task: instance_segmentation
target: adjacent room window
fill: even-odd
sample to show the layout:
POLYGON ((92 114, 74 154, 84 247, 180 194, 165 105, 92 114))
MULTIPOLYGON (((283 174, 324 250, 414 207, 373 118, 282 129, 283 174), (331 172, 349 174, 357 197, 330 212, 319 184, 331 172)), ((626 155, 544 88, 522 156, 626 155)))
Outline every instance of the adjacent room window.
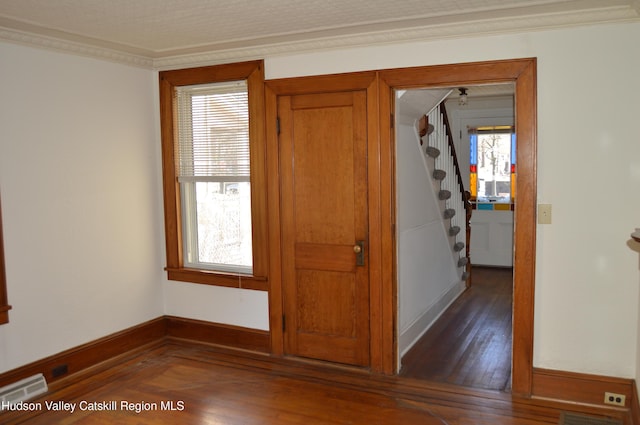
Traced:
POLYGON ((512 203, 515 197, 515 165, 516 156, 515 133, 513 127, 509 126, 483 127, 469 129, 470 145, 470 177, 471 199, 480 202, 512 203))
POLYGON ((161 110, 163 148, 165 211, 167 242, 167 268, 170 279, 220 285, 266 289, 266 277, 266 218, 264 166, 264 101, 262 61, 165 72, 160 72, 161 110))

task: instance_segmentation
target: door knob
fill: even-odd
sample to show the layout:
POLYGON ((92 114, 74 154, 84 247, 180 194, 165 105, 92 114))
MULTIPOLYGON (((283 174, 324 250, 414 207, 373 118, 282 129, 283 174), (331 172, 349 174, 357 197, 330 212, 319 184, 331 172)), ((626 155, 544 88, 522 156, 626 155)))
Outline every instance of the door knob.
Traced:
POLYGON ((357 254, 358 254, 362 252, 362 247, 360 245, 356 244, 355 246, 354 244, 353 251, 357 254))

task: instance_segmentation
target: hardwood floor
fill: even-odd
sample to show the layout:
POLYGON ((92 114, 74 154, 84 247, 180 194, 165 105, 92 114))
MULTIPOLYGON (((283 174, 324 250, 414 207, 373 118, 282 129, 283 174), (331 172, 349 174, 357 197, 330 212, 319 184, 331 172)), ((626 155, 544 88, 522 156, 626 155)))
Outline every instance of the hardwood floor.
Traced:
POLYGON ((0 414, 0 424, 224 424, 267 424, 290 425, 296 424, 473 425, 511 424, 520 425, 557 424, 562 411, 586 411, 592 414, 603 413, 595 407, 567 405, 541 400, 517 399, 503 393, 432 384, 400 377, 375 375, 363 370, 283 359, 167 338, 163 340, 52 384, 48 394, 31 402, 36 410, 29 412, 5 412, 0 414), (54 410, 51 402, 61 402, 75 408, 74 412, 54 410))
POLYGON ((512 316, 512 301, 513 289, 511 268, 473 267, 473 285, 460 296, 403 358, 401 376, 470 387, 504 391, 510 389, 511 363, 512 316))

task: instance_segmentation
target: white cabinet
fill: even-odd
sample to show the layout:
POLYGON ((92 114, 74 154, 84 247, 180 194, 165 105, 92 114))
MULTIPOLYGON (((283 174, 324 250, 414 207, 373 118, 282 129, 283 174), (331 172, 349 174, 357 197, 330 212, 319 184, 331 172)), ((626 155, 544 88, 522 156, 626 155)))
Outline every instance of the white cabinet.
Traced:
POLYGON ((470 260, 473 265, 479 265, 509 267, 513 267, 513 211, 493 210, 483 210, 477 209, 473 211, 471 222, 470 260))

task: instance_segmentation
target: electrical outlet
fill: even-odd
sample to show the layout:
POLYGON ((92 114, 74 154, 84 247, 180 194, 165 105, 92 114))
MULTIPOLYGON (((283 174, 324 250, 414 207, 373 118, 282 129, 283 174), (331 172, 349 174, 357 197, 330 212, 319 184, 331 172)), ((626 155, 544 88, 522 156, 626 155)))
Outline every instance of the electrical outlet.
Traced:
POLYGON ((58 366, 57 366, 52 369, 52 377, 55 378, 64 375, 68 373, 68 366, 67 364, 63 364, 58 366))
POLYGON ((604 399, 604 403, 610 405, 625 407, 626 396, 625 395, 608 392, 605 392, 604 399))

